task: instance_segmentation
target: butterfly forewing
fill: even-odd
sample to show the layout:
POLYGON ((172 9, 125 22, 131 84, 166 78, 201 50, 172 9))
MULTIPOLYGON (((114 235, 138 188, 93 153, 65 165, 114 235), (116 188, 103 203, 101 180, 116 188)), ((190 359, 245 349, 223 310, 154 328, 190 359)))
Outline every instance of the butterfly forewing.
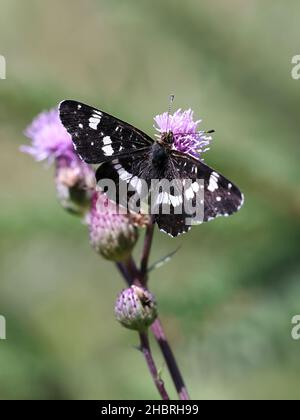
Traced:
POLYGON ((149 148, 153 142, 151 138, 141 131, 131 125, 112 116, 104 112, 79 102, 70 100, 66 100, 60 103, 59 109, 60 117, 63 124, 71 136, 75 148, 80 157, 87 163, 99 163, 112 160, 117 156, 125 156, 133 154, 137 154, 142 150, 149 148))

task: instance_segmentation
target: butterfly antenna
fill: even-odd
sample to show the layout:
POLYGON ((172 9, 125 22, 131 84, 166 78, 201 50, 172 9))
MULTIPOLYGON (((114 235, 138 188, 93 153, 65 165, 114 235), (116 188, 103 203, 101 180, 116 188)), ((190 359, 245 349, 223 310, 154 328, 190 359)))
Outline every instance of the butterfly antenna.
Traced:
POLYGON ((169 97, 168 113, 167 120, 167 130, 166 130, 168 133, 169 123, 169 118, 171 113, 173 101, 174 101, 175 95, 173 94, 172 93, 169 97))

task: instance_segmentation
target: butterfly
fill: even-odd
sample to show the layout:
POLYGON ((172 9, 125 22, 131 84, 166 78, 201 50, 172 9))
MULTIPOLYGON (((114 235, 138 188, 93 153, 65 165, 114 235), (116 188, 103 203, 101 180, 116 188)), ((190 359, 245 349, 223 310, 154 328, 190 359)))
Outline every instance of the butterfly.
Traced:
MULTIPOLYGON (((142 131, 132 125, 95 108, 73 100, 63 100, 59 106, 59 114, 62 123, 71 136, 75 150, 82 160, 89 164, 101 164, 95 173, 97 181, 104 179, 112 179, 117 187, 123 182, 131 186, 131 195, 126 196, 125 201, 129 200, 135 192, 139 192, 142 200, 141 188, 142 182, 148 186, 151 195, 151 180, 161 180, 189 182, 189 186, 185 190, 175 183, 170 190, 166 191, 160 189, 156 197, 156 206, 161 210, 164 205, 168 205, 169 210, 166 215, 163 211, 154 212, 153 221, 158 224, 159 229, 174 237, 186 232, 191 228, 191 224, 186 222, 189 215, 182 207, 184 200, 195 206, 198 200, 197 193, 202 188, 202 201, 203 213, 201 218, 194 224, 209 221, 219 216, 228 216, 240 209, 243 203, 243 195, 234 184, 219 173, 191 155, 177 151, 173 148, 174 136, 171 130, 161 134, 160 139, 154 140, 142 131)), ((115 199, 120 203, 120 196, 115 199)))

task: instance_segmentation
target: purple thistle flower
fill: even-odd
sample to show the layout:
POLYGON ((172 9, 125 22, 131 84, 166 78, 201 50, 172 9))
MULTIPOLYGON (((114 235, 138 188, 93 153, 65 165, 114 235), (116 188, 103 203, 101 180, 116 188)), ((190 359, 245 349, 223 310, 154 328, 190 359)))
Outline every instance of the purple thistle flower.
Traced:
POLYGON ((43 112, 37 116, 25 131, 26 136, 32 140, 31 145, 22 145, 20 150, 31 155, 38 161, 46 160, 50 163, 55 163, 56 171, 55 179, 56 183, 57 194, 60 204, 67 210, 75 214, 84 215, 89 208, 93 191, 95 187, 95 181, 94 172, 91 167, 82 161, 75 152, 72 141, 70 136, 60 121, 57 108, 49 111, 43 112))
POLYGON ((174 141, 173 148, 181 152, 192 155, 196 158, 201 158, 202 153, 210 149, 206 146, 208 146, 213 137, 207 136, 207 132, 197 130, 197 127, 201 120, 193 121, 193 112, 191 109, 184 111, 178 109, 172 116, 168 112, 155 116, 154 120, 156 124, 154 127, 160 134, 156 134, 159 138, 161 134, 171 131, 174 136, 174 141))
POLYGON ((119 212, 116 204, 108 199, 105 194, 99 192, 95 192, 92 199, 92 204, 88 222, 90 233, 90 240, 92 247, 106 259, 114 261, 121 261, 127 258, 135 245, 138 238, 138 231, 134 222, 134 221, 129 214, 123 214, 119 212))
POLYGON ((27 128, 25 131, 26 136, 31 139, 32 143, 29 147, 28 145, 21 146, 21 151, 22 151, 31 155, 38 161, 47 160, 51 163, 56 159, 62 157, 72 160, 77 156, 74 152, 72 141, 70 136, 60 121, 57 108, 43 112, 39 114, 27 128))
POLYGON ((116 318, 121 324, 127 328, 139 331, 141 332, 145 330, 153 323, 157 316, 157 305, 153 294, 145 289, 134 285, 129 288, 125 289, 118 295, 115 305, 115 314, 116 318))

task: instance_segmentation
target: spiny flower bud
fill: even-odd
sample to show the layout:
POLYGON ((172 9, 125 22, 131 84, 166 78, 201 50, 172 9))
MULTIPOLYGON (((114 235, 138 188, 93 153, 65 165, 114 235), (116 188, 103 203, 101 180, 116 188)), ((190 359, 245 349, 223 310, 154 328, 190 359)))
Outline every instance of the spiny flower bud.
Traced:
POLYGON ((81 161, 73 162, 75 161, 69 161, 64 158, 60 158, 56 160, 56 175, 55 180, 58 199, 63 208, 72 213, 80 216, 84 216, 90 208, 93 188, 95 187, 94 174, 91 168, 81 161))
POLYGON ((135 245, 138 238, 138 231, 131 219, 130 215, 126 214, 119 214, 116 204, 109 200, 103 193, 95 192, 92 201, 92 206, 89 218, 90 240, 92 247, 106 259, 114 261, 121 261, 125 259, 131 254, 132 250, 135 245))
POLYGON ((157 316, 157 305, 153 294, 147 290, 134 285, 129 288, 123 290, 118 296, 115 306, 115 314, 116 318, 121 324, 127 328, 139 331, 143 331, 149 327, 153 323, 157 316))

